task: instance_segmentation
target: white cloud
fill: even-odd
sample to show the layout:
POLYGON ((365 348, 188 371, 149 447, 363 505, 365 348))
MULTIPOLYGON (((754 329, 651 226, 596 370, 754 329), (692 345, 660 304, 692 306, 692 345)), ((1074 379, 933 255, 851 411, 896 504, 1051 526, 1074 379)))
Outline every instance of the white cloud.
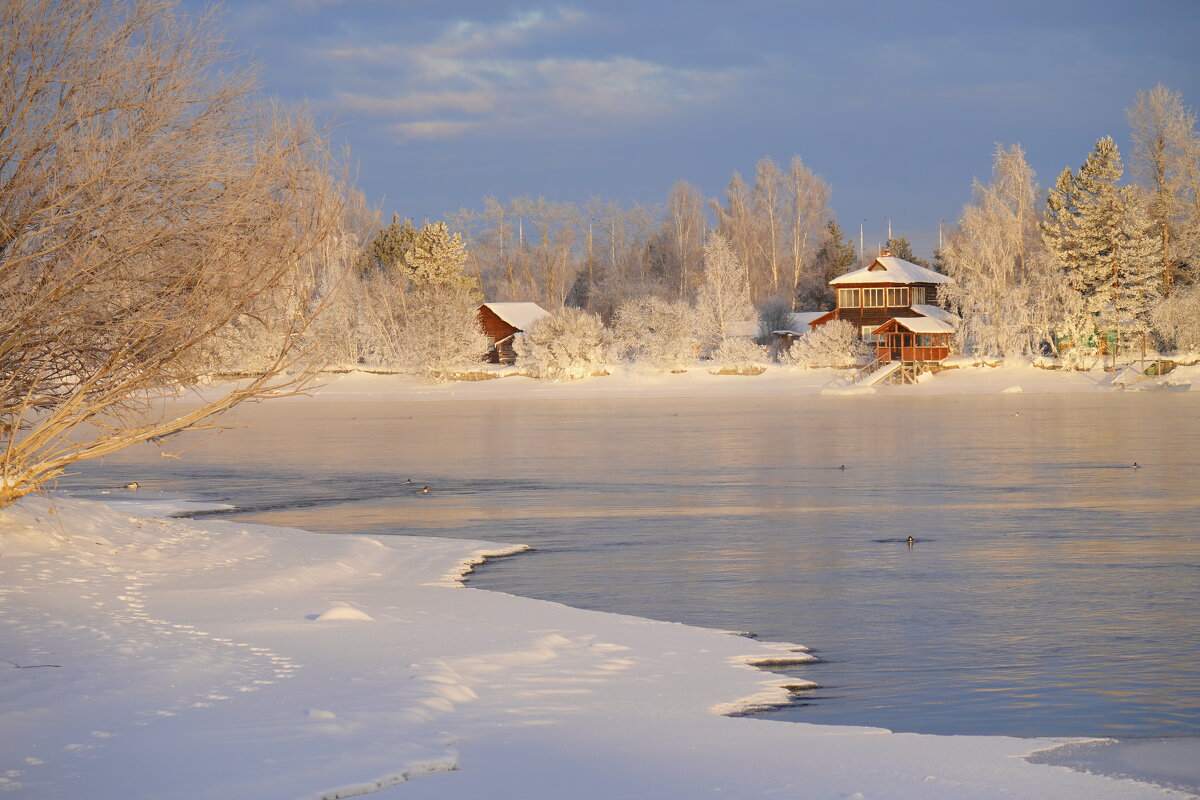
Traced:
POLYGON ((354 90, 337 93, 338 107, 347 112, 379 118, 401 139, 450 138, 484 131, 495 134, 569 135, 595 131, 598 126, 656 120, 717 98, 732 89, 745 76, 743 72, 688 69, 627 56, 576 57, 552 53, 562 34, 586 34, 590 21, 584 13, 573 10, 522 12, 498 23, 460 21, 449 24, 428 41, 377 44, 343 41, 327 47, 320 55, 343 66, 367 67, 373 72, 354 90))

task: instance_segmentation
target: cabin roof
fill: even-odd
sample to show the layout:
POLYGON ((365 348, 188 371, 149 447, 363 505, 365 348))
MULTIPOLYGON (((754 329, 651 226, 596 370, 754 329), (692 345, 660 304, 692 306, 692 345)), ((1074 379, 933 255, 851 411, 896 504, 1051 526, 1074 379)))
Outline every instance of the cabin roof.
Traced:
POLYGON ((551 314, 534 302, 498 302, 481 304, 494 313, 504 322, 521 331, 527 330, 533 323, 542 318, 551 314))
POLYGON ((788 327, 783 329, 772 331, 773 334, 794 334, 801 335, 811 330, 811 323, 815 320, 820 318, 831 312, 825 311, 810 311, 808 312, 792 312, 788 314, 788 327))
POLYGON ((830 285, 879 283, 884 284, 943 283, 951 282, 949 276, 930 270, 908 261, 892 256, 879 256, 871 265, 837 277, 830 281, 830 285))
POLYGON ((953 325, 961 321, 958 316, 938 306, 926 304, 915 304, 911 306, 912 310, 926 317, 942 321, 953 325))
POLYGON ((924 334, 943 333, 952 333, 954 328, 949 322, 931 317, 894 317, 872 332, 878 333, 889 324, 893 322, 911 332, 924 334))

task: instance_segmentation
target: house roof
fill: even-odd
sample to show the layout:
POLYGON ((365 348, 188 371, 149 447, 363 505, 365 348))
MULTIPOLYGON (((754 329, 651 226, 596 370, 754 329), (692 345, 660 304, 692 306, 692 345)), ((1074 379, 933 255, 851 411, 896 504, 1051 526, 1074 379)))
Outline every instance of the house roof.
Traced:
POLYGON ((910 307, 915 311, 923 316, 939 320, 953 325, 961 321, 958 316, 940 307, 926 304, 915 304, 910 307))
POLYGON ((913 333, 929 334, 938 333, 951 333, 955 330, 952 325, 945 321, 928 317, 894 317, 875 329, 876 333, 891 322, 895 322, 902 327, 913 333))
POLYGON ((840 276, 830 281, 830 285, 849 284, 891 283, 898 284, 927 283, 944 283, 952 281, 949 276, 930 270, 908 261, 892 256, 880 256, 870 265, 840 276))
POLYGON ((775 334, 784 334, 789 333, 798 335, 808 332, 811 328, 811 323, 815 320, 820 318, 831 312, 825 311, 813 311, 811 312, 793 312, 788 315, 788 327, 780 330, 772 331, 775 334))
POLYGON ((534 302, 499 302, 497 303, 484 303, 481 307, 486 307, 494 313, 504 322, 521 331, 527 330, 534 322, 551 314, 534 302))

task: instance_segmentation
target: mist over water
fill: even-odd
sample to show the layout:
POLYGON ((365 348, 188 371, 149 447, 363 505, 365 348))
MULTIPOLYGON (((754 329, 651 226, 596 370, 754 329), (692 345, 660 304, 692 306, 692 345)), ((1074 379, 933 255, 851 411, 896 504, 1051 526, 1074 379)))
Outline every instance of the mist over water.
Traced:
POLYGON ((823 661, 793 671, 823 686, 773 717, 820 723, 875 725, 899 731, 1057 736, 1200 736, 1200 524, 1200 405, 1191 394, 1103 394, 1093 395, 454 402, 280 402, 239 408, 236 418, 249 426, 194 440, 183 461, 164 459, 148 445, 87 465, 59 487, 84 496, 137 479, 145 493, 165 492, 232 503, 240 513, 215 517, 305 528, 316 532, 448 536, 530 544, 536 552, 490 563, 473 575, 470 585, 597 609, 746 632, 811 646, 823 661))

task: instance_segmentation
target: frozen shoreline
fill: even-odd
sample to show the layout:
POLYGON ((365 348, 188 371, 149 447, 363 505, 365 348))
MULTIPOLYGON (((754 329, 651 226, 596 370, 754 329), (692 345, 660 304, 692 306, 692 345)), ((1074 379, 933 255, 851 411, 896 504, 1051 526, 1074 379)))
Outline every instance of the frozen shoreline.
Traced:
POLYGON ((471 541, 409 537, 325 536, 254 525, 143 518, 87 501, 29 498, 0 514, 4 657, 10 661, 2 691, 5 760, 0 790, 36 798, 321 798, 350 797, 409 782, 386 797, 693 797, 719 790, 737 797, 1046 798, 1157 798, 1186 796, 1154 786, 1030 763, 1019 756, 1059 745, 1063 740, 931 736, 722 716, 788 699, 790 679, 748 666, 747 660, 801 656, 786 644, 760 642, 699 628, 589 611, 469 588, 458 583, 472 562, 519 549, 471 541))
POLYGON ((1062 394, 1131 391, 1193 391, 1200 383, 1200 364, 1178 367, 1160 383, 1151 378, 1124 389, 1120 384, 1129 378, 1121 372, 1049 370, 1024 361, 987 366, 962 361, 961 365, 928 377, 914 385, 861 386, 848 388, 841 386, 852 370, 773 367, 758 375, 715 375, 700 363, 683 373, 648 372, 629 367, 613 367, 612 373, 563 383, 523 377, 515 369, 491 367, 489 372, 500 377, 485 380, 436 382, 405 375, 351 371, 323 374, 318 386, 304 396, 286 398, 277 402, 366 402, 391 400, 424 401, 481 400, 516 400, 657 399, 804 396, 828 395, 833 399, 854 402, 867 395, 881 398, 920 395, 953 395, 1039 393, 1062 394))

